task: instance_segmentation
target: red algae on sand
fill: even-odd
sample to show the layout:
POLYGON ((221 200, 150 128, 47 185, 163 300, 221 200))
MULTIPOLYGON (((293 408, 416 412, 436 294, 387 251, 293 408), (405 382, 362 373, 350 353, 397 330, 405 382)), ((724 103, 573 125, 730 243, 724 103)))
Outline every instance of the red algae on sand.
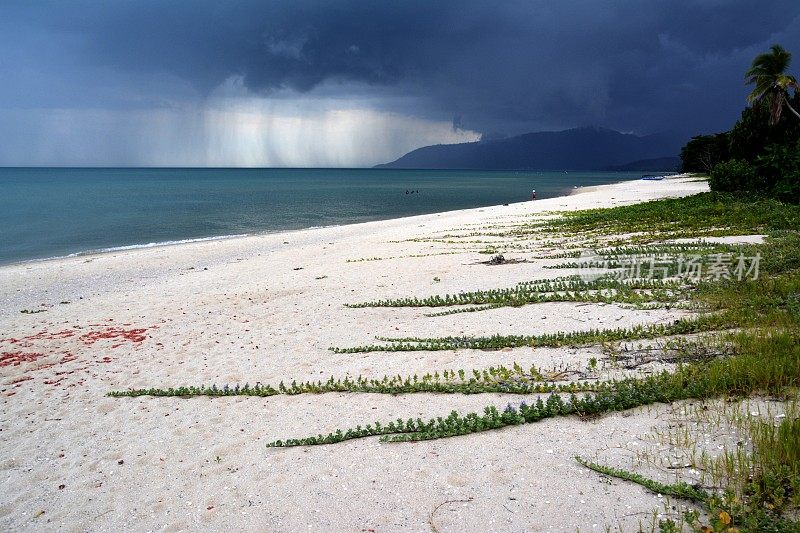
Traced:
POLYGON ((36 371, 51 368, 57 365, 61 365, 77 360, 77 356, 74 355, 68 352, 63 352, 64 356, 56 362, 45 363, 29 370, 36 371))
MULTIPOLYGON (((141 328, 127 329, 109 326, 101 330, 91 331, 80 336, 81 342, 88 346, 93 344, 99 340, 104 339, 119 339, 126 340, 133 343, 141 343, 148 337, 144 334, 151 328, 141 328)), ((116 348, 122 344, 116 344, 112 347, 116 348)))
MULTIPOLYGON (((146 332, 150 329, 156 328, 159 326, 152 326, 148 328, 140 328, 126 329, 121 327, 111 326, 100 324, 93 324, 92 327, 100 327, 101 329, 93 330, 79 335, 78 339, 86 346, 90 346, 100 340, 105 339, 117 339, 130 342, 136 344, 143 342, 147 337, 146 332)), ((21 347, 31 347, 38 341, 58 340, 73 337, 80 333, 75 329, 81 329, 77 327, 74 329, 68 329, 56 332, 49 332, 45 330, 35 334, 19 338, 0 338, 0 343, 6 343, 21 347)), ((114 345, 119 347, 122 343, 114 345)))
POLYGON ((54 340, 72 337, 76 334, 74 330, 64 330, 57 332, 51 333, 45 330, 38 333, 17 339, 18 338, 4 338, 0 339, 0 343, 6 343, 16 345, 23 347, 28 347, 33 346, 34 341, 41 340, 54 340))
POLYGON ((24 362, 34 362, 45 355, 44 353, 36 352, 23 352, 4 352, 0 353, 0 367, 17 366, 24 362))
MULTIPOLYGON (((53 332, 45 330, 23 337, 0 338, 0 345, 8 351, 0 351, 0 367, 21 367, 15 373, 27 374, 57 367, 53 374, 44 376, 44 385, 59 386, 75 386, 64 383, 67 376, 73 377, 78 371, 88 372, 88 365, 112 363, 112 358, 101 352, 109 349, 93 347, 98 341, 109 340, 114 343, 109 348, 117 348, 127 343, 138 346, 148 338, 147 331, 159 326, 135 328, 114 326, 106 324, 91 324, 86 330, 76 324, 72 328, 53 332), (62 366, 76 361, 79 368, 74 365, 62 366), (75 343, 79 346, 76 351, 75 343)), ((7 384, 18 387, 20 383, 34 378, 27 376, 15 378, 7 384)))

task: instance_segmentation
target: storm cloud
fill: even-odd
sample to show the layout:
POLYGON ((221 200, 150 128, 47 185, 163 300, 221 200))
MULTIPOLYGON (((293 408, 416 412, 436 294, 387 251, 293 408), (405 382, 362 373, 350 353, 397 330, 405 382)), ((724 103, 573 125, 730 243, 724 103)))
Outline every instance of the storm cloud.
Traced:
POLYGON ((743 75, 753 56, 777 41, 800 56, 800 3, 795 0, 748 1, 694 0, 385 2, 139 1, 5 2, 0 9, 0 164, 25 164, 38 161, 97 164, 373 164, 430 142, 453 142, 491 135, 595 125, 644 134, 669 131, 687 135, 728 129, 746 103, 743 75), (262 125, 250 138, 237 121, 249 117, 262 125), (159 153, 145 141, 141 137, 158 140, 159 153), (308 139, 294 144, 285 141, 293 135, 308 139), (340 135, 357 140, 344 147, 340 135), (103 146, 106 159, 92 157, 103 146), (232 127, 234 141, 222 141, 232 127))

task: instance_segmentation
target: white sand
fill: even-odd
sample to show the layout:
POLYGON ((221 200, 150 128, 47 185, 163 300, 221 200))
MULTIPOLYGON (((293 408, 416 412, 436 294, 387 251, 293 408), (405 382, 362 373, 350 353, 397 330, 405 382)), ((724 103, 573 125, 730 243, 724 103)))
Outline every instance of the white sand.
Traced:
MULTIPOLYGON (((106 398, 104 393, 114 389, 191 384, 271 383, 349 375, 420 374, 433 370, 483 368, 494 364, 584 367, 597 348, 483 351, 334 354, 327 347, 374 343, 374 336, 426 336, 536 333, 626 326, 674 319, 675 311, 637 311, 608 306, 553 303, 431 318, 414 308, 349 309, 341 304, 383 298, 429 295, 510 286, 525 280, 563 275, 564 271, 543 269, 552 259, 495 267, 474 264, 489 257, 473 250, 458 254, 406 257, 463 250, 466 246, 440 243, 390 241, 468 231, 477 225, 522 223, 532 213, 614 205, 701 192, 706 183, 680 179, 618 183, 553 199, 353 225, 211 241, 0 267, 0 348, 7 365, 0 367, 0 530, 244 530, 429 531, 431 511, 447 500, 471 500, 441 505, 432 518, 438 530, 601 531, 606 526, 636 528, 662 500, 636 486, 606 479, 577 465, 573 456, 602 457, 623 466, 622 449, 634 448, 651 429, 665 422, 666 406, 612 415, 588 423, 571 417, 463 437, 413 444, 382 444, 373 438, 311 448, 267 449, 266 442, 410 416, 428 417, 521 401, 523 397, 496 395, 417 395, 393 396, 348 394, 221 398, 106 398), (95 339, 94 333, 119 331, 129 336, 95 339), (7 364, 20 353, 31 361, 7 364), (384 260, 346 262, 376 256, 384 260), (22 315, 22 309, 46 311, 22 315)), ((530 259, 549 248, 505 254, 530 259)))

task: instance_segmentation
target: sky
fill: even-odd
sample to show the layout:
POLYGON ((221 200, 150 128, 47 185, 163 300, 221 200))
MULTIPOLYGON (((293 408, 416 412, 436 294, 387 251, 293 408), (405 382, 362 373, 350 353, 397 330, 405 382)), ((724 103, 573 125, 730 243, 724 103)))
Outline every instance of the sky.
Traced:
POLYGON ((473 141, 528 132, 598 126, 639 134, 670 132, 685 136, 729 130, 746 103, 744 75, 754 56, 778 42, 798 56, 790 71, 800 77, 800 0, 637 0, 413 1, 125 0, 0 0, 0 166, 221 166, 358 167, 390 161, 415 148, 431 144, 473 141))

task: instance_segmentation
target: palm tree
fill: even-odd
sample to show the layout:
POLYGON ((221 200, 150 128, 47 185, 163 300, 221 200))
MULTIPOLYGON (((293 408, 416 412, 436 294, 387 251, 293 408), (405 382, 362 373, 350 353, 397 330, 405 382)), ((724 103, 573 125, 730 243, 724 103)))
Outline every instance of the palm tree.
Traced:
POLYGON ((759 55, 754 59, 751 67, 746 73, 746 84, 755 84, 755 88, 747 99, 751 104, 763 101, 770 107, 770 124, 774 125, 779 121, 784 104, 800 119, 800 114, 789 104, 789 89, 798 90, 798 82, 794 77, 785 73, 791 61, 791 53, 778 45, 773 45, 770 52, 759 55))

